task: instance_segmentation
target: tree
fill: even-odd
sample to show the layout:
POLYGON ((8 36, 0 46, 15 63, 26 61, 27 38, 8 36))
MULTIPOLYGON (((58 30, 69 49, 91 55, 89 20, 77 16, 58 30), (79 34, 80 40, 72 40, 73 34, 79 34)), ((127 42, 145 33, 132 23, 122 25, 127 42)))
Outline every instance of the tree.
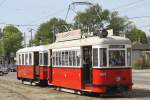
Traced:
POLYGON ((35 37, 33 41, 33 42, 35 45, 46 44, 54 42, 53 41, 53 36, 54 26, 55 26, 60 28, 56 28, 60 30, 58 31, 61 32, 65 31, 64 27, 59 27, 60 26, 66 24, 66 22, 64 20, 55 18, 53 18, 51 19, 50 20, 46 22, 41 24, 37 31, 35 35, 35 37))
POLYGON ((103 24, 108 22, 109 18, 109 14, 110 14, 109 10, 104 9, 104 10, 97 4, 85 10, 85 12, 78 12, 76 17, 75 18, 75 25, 78 26, 76 25, 81 25, 81 27, 79 28, 83 29, 83 25, 85 27, 90 27, 90 31, 93 31, 94 30, 94 26, 97 25, 97 27, 103 27, 103 24))
POLYGON ((127 36, 132 42, 136 42, 147 43, 148 42, 147 39, 145 32, 139 29, 135 28, 133 29, 129 32, 127 36))
POLYGON ((114 33, 114 35, 118 35, 122 33, 127 32, 129 28, 129 25, 131 25, 131 21, 130 23, 126 17, 120 17, 117 12, 110 12, 110 11, 106 9, 102 9, 98 4, 96 5, 95 5, 85 10, 87 11, 83 12, 78 12, 77 16, 75 18, 75 22, 76 24, 80 24, 82 26, 86 26, 86 25, 90 26, 91 31, 95 31, 96 28, 92 26, 98 25, 97 26, 99 27, 97 28, 102 28, 106 26, 107 24, 107 28, 112 29, 113 29, 114 33))
POLYGON ((20 30, 14 26, 13 25, 9 25, 9 26, 4 27, 3 32, 3 37, 2 35, 3 39, 0 40, 2 41, 1 44, 3 41, 3 46, 2 47, 4 51, 5 52, 3 52, 6 58, 9 59, 11 59, 9 58, 13 55, 11 54, 15 54, 18 49, 22 47, 22 34, 20 30))
POLYGON ((121 34, 125 34, 133 28, 132 23, 133 22, 128 21, 128 18, 126 17, 120 17, 118 14, 118 12, 112 12, 111 14, 110 12, 110 17, 108 22, 109 22, 108 28, 111 29, 113 29, 113 34, 117 36, 121 34))

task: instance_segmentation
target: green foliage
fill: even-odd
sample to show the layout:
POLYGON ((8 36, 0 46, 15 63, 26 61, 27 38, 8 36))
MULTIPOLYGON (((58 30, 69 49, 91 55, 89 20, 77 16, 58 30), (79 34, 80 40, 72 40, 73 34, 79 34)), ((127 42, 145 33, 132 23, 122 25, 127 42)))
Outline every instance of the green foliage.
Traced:
MULTIPOLYGON (((66 22, 64 20, 55 18, 52 18, 52 19, 46 22, 41 24, 37 31, 34 39, 33 42, 35 45, 46 44, 54 42, 53 41, 53 36, 54 26, 60 26, 66 24, 66 22)), ((59 28, 59 32, 61 32, 65 30, 64 28, 59 28)))
POLYGON ((22 47, 22 34, 19 29, 18 29, 14 26, 11 25, 9 26, 4 27, 3 32, 3 39, 0 40, 2 41, 1 44, 2 45, 3 42, 3 46, 1 47, 5 47, 3 48, 4 50, 5 56, 9 57, 11 54, 11 53, 15 53, 18 49, 22 47))
POLYGON ((126 17, 120 17, 117 12, 110 12, 110 11, 106 9, 102 9, 98 4, 96 5, 95 5, 85 10, 87 11, 83 12, 78 12, 77 16, 75 18, 75 22, 76 24, 74 25, 79 24, 82 26, 85 25, 83 26, 88 26, 86 25, 90 26, 90 28, 93 32, 95 29, 95 27, 92 28, 91 26, 93 26, 97 25, 99 27, 105 27, 103 26, 107 24, 108 26, 108 28, 113 29, 114 33, 114 35, 119 35, 119 34, 127 32, 130 27, 128 26, 131 26, 131 21, 130 23, 126 17))
POLYGON ((91 7, 88 9, 87 8, 85 12, 78 12, 77 16, 75 18, 76 23, 80 22, 78 23, 85 25, 91 24, 95 25, 96 24, 102 25, 103 23, 101 22, 106 21, 109 19, 109 13, 111 13, 107 10, 103 10, 98 4, 96 5, 95 5, 91 7), (97 15, 97 11, 98 13, 99 15, 97 15), (100 16, 100 19, 99 17, 100 16))
POLYGON ((132 68, 135 69, 150 69, 150 64, 146 64, 142 63, 143 64, 132 64, 132 68))
POLYGON ((9 62, 7 63, 14 62, 14 60, 12 56, 13 53, 13 57, 14 56, 17 50, 22 47, 22 33, 15 27, 11 25, 4 27, 4 29, 2 30, 0 30, 0 57, 4 57, 5 61, 9 62))
POLYGON ((117 36, 122 33, 126 33, 130 30, 132 30, 129 28, 132 28, 131 22, 127 20, 129 19, 125 17, 120 17, 118 14, 118 12, 112 12, 111 14, 110 12, 109 26, 107 26, 111 29, 113 29, 113 31, 114 35, 118 35, 117 36))
POLYGON ((147 38, 145 32, 139 29, 135 28, 131 30, 127 36, 132 42, 136 42, 137 41, 143 43, 147 43, 147 38))

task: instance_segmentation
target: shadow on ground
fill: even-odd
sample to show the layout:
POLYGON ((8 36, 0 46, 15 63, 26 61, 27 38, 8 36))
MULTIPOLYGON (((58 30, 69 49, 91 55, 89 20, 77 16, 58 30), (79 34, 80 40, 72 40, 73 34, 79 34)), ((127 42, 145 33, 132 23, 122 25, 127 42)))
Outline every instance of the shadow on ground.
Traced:
POLYGON ((134 98, 138 99, 139 97, 139 99, 146 98, 150 98, 150 90, 142 89, 134 89, 131 93, 123 94, 118 94, 110 95, 112 94, 107 95, 109 94, 105 95, 93 94, 87 94, 85 95, 89 97, 102 98, 107 98, 112 99, 110 98, 115 99, 116 98, 117 99, 121 98, 119 99, 124 98, 129 98, 133 99, 131 98, 135 99, 134 98))

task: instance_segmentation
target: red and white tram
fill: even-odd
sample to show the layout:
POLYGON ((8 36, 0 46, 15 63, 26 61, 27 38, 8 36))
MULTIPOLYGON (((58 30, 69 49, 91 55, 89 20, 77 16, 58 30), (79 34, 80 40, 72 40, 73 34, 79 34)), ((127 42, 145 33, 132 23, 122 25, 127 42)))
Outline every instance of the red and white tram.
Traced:
POLYGON ((71 90, 75 92, 83 92, 106 93, 110 93, 127 92, 132 90, 132 82, 131 59, 131 41, 127 38, 116 36, 110 36, 103 38, 96 36, 85 38, 74 40, 56 42, 52 44, 43 46, 27 48, 19 50, 17 53, 18 60, 17 75, 18 79, 35 81, 36 80, 44 81, 48 81, 48 84, 60 88, 71 90), (26 59, 26 54, 28 56, 26 59))
POLYGON ((47 79, 48 59, 49 52, 48 51, 44 46, 38 46, 36 47, 29 47, 21 49, 17 51, 17 78, 23 81, 28 81, 32 83, 33 82, 37 82, 41 84, 47 84, 47 79))

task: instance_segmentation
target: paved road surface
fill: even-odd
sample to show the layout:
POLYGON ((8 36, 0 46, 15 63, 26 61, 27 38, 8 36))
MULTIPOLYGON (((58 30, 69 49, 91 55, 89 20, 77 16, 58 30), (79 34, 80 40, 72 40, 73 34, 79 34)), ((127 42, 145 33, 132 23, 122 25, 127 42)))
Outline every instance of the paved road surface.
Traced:
POLYGON ((52 88, 48 87, 42 88, 42 87, 26 85, 21 84, 21 82, 17 80, 16 79, 16 74, 14 73, 9 73, 8 75, 4 76, 0 76, 0 100, 111 100, 130 100, 128 99, 135 100, 150 100, 150 90, 149 79, 148 81, 150 75, 149 74, 150 71, 133 71, 133 82, 134 80, 133 92, 129 95, 131 96, 123 97, 103 97, 103 98, 95 96, 86 96, 73 94, 62 92, 57 91, 52 88))
POLYGON ((136 85, 142 85, 148 87, 150 87, 150 70, 133 70, 133 83, 136 85))

